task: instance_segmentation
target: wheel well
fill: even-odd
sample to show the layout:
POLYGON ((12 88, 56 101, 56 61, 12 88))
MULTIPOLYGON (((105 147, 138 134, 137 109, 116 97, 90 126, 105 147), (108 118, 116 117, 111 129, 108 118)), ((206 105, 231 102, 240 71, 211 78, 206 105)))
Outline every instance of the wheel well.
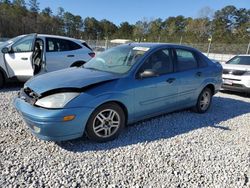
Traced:
POLYGON ((78 62, 74 62, 70 67, 78 67, 83 65, 87 62, 83 61, 76 61, 78 62))
POLYGON ((0 73, 3 77, 4 80, 3 81, 5 82, 7 78, 7 76, 4 70, 0 67, 0 73))
POLYGON ((126 124, 127 124, 128 116, 128 111, 125 105, 122 103, 118 101, 109 101, 107 102, 102 104, 99 106, 110 103, 114 103, 118 105, 118 106, 122 108, 123 112, 124 110, 126 124))
POLYGON ((215 93, 215 88, 213 84, 209 84, 204 88, 209 88, 211 91, 213 96, 215 93))

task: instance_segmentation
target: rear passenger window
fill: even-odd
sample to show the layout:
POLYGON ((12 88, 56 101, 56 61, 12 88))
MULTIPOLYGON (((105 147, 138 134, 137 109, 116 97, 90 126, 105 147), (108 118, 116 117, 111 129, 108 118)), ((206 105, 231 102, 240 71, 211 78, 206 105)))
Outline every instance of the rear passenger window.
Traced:
POLYGON ((80 45, 72 41, 64 39, 52 38, 47 38, 46 41, 46 46, 47 52, 52 52, 67 51, 71 51, 76 50, 82 48, 80 45))
POLYGON ((177 61, 177 65, 178 71, 182 71, 189 70, 197 68, 197 61, 194 55, 191 51, 180 49, 176 49, 177 61))

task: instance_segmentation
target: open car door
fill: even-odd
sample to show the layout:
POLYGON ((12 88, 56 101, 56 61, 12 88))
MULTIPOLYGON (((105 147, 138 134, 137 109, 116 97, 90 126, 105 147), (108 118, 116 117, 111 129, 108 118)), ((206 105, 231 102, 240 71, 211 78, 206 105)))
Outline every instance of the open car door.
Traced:
POLYGON ((30 34, 22 37, 17 41, 9 46, 8 45, 9 51, 3 55, 6 62, 7 69, 9 77, 16 77, 21 80, 25 80, 30 77, 34 76, 33 63, 33 55, 35 42, 37 34, 30 34))
POLYGON ((41 39, 36 39, 35 44, 33 56, 33 65, 34 75, 46 73, 44 72, 47 72, 46 68, 45 51, 44 46, 45 48, 44 41, 41 39))

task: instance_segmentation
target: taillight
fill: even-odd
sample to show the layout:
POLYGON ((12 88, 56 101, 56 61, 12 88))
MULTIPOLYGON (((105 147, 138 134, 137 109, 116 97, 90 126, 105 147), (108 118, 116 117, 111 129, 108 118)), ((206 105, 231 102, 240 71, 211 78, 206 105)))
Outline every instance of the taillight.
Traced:
POLYGON ((93 52, 89 53, 89 54, 93 59, 95 57, 95 53, 93 52))

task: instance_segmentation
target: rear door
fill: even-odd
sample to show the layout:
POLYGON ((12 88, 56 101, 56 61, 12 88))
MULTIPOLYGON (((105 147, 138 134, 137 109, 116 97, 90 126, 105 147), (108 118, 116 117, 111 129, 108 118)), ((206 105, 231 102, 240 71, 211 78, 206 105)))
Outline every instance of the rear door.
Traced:
POLYGON ((36 34, 31 34, 25 36, 10 46, 11 50, 9 53, 4 54, 5 62, 6 60, 7 70, 10 78, 15 76, 20 78, 25 77, 32 77, 33 75, 33 63, 32 65, 33 55, 34 45, 36 37, 36 34))
POLYGON ((185 49, 180 48, 176 48, 174 51, 175 57, 176 73, 179 80, 178 94, 178 104, 180 107, 185 107, 195 103, 197 101, 198 95, 198 91, 200 88, 204 79, 204 74, 202 68, 199 68, 198 59, 197 55, 193 51, 185 49))
POLYGON ((48 72, 57 70, 69 67, 78 59, 78 51, 83 47, 78 44, 72 41, 64 39, 57 38, 53 38, 47 37, 46 40, 46 69, 48 72))

